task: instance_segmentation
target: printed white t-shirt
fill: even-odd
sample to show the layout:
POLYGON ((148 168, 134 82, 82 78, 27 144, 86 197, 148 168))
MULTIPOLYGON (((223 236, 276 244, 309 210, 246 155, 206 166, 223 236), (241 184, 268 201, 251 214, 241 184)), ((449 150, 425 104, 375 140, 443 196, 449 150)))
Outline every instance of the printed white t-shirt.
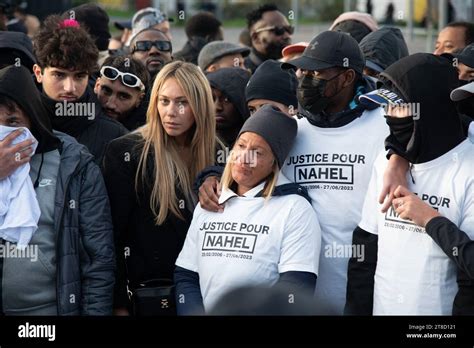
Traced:
MULTIPOLYGON (((224 213, 209 212, 197 205, 183 248, 176 262, 177 266, 199 273, 200 285, 205 310, 209 311, 218 300, 226 293, 241 286, 273 285, 278 281, 280 273, 291 271, 308 272, 318 274, 318 268, 321 238, 319 223, 310 203, 304 198, 296 194, 272 197, 267 201, 262 197, 255 197, 263 188, 264 184, 260 184, 240 197, 231 190, 223 190, 219 202, 225 202, 224 213)), ((290 182, 280 173, 277 185, 290 182)))
MULTIPOLYGON (((456 281, 456 266, 426 232, 424 228, 415 225, 410 221, 401 219, 391 207, 386 214, 381 213, 381 207, 377 198, 383 183, 383 176, 387 162, 385 154, 380 154, 374 166, 368 193, 365 200, 360 228, 368 232, 378 235, 378 256, 375 277, 373 315, 451 315, 453 302, 458 289, 456 281)), ((456 147, 441 157, 425 163, 413 165, 411 172, 414 182, 407 172, 407 179, 409 189, 468 234, 474 240, 474 145, 467 139, 456 147)))
MULTIPOLYGON (((321 128, 310 124, 306 118, 298 119, 298 132, 295 143, 282 169, 283 173, 292 181, 306 187, 312 200, 312 204, 320 222, 322 234, 322 242, 318 280, 316 286, 315 297, 318 315, 342 315, 345 304, 348 260, 352 252, 352 235, 360 219, 364 199, 367 189, 373 164, 378 154, 384 147, 384 140, 389 133, 381 107, 371 111, 365 111, 362 116, 340 128, 321 128)), ((353 252, 359 254, 358 249, 353 252)))

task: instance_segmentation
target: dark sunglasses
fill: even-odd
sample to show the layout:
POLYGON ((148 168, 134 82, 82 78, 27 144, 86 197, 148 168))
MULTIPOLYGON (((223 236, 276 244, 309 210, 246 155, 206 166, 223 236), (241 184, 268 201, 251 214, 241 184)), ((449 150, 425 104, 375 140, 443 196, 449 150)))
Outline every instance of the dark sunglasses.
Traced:
POLYGON ((288 32, 291 36, 294 32, 295 28, 292 26, 268 26, 270 27, 266 27, 255 30, 255 33, 259 33, 263 31, 272 31, 275 35, 279 36, 284 35, 285 32, 288 32))
POLYGON ((159 51, 166 52, 171 52, 172 48, 171 42, 169 41, 162 41, 156 40, 158 41, 152 41, 148 40, 146 41, 138 41, 135 43, 134 52, 137 51, 149 51, 154 45, 159 51))

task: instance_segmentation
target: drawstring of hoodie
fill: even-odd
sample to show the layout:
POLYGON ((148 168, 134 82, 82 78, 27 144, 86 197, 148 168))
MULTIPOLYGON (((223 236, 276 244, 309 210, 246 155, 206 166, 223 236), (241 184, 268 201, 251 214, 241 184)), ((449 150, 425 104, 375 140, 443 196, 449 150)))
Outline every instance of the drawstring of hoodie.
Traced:
POLYGON ((42 168, 44 160, 44 153, 45 152, 41 153, 41 160, 38 172, 34 185, 34 189, 36 189, 39 185, 39 181, 42 168))

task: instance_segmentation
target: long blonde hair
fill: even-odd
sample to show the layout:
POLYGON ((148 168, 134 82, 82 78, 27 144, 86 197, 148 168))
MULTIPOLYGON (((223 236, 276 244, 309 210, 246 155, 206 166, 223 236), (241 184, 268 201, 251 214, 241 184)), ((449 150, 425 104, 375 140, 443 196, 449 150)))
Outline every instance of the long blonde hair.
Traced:
POLYGON ((147 178, 147 160, 151 149, 154 156, 154 181, 150 199, 150 207, 155 216, 155 222, 158 226, 163 223, 170 212, 179 218, 184 219, 179 210, 176 188, 177 185, 182 191, 188 202, 192 202, 192 183, 198 173, 208 166, 213 165, 215 158, 215 110, 210 86, 206 78, 196 65, 185 62, 177 61, 166 65, 159 73, 154 82, 151 93, 150 102, 148 107, 146 125, 138 130, 144 139, 144 143, 139 162, 135 183, 137 190, 140 176, 144 183, 147 178), (195 122, 190 131, 194 132, 190 144, 192 163, 187 163, 180 157, 176 140, 168 135, 163 127, 158 110, 159 93, 166 81, 171 78, 175 78, 187 99, 194 116, 195 122))
MULTIPOLYGON (((272 171, 269 175, 265 180, 265 183, 262 195, 267 202, 273 193, 277 183, 279 171, 278 165, 275 159, 272 169, 272 171)), ((233 165, 235 161, 234 157, 234 153, 235 152, 231 151, 222 175, 220 183, 223 189, 229 189, 235 182, 232 176, 232 171, 233 165)), ((234 146, 236 146, 237 140, 234 146)))

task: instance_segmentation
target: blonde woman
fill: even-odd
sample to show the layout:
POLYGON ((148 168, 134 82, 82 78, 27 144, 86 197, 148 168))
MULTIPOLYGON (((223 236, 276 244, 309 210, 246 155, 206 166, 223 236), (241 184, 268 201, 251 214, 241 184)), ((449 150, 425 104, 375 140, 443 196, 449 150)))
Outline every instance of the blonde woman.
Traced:
POLYGON ((127 287, 132 290, 144 282, 159 278, 172 280, 175 261, 183 245, 196 201, 191 188, 195 176, 206 167, 214 163, 215 155, 215 112, 211 90, 206 78, 195 65, 183 62, 174 62, 165 66, 156 77, 151 93, 146 125, 127 135, 115 140, 109 144, 104 161, 104 174, 110 199, 117 247, 118 271, 114 306, 116 315, 125 315, 130 313, 131 305, 127 296, 127 287))
MULTIPOLYGON (((219 308, 213 308, 223 294, 243 286, 271 286, 285 284, 292 295, 303 289, 314 292, 320 251, 321 235, 318 220, 304 188, 292 183, 279 172, 296 136, 297 122, 273 106, 265 105, 246 121, 236 141, 230 159, 227 163, 222 178, 222 191, 218 204, 226 203, 222 213, 209 212, 197 205, 185 243, 176 263, 175 277, 178 314, 183 315, 208 313, 219 308)), ((284 308, 271 308, 272 313, 286 313, 284 308)))

